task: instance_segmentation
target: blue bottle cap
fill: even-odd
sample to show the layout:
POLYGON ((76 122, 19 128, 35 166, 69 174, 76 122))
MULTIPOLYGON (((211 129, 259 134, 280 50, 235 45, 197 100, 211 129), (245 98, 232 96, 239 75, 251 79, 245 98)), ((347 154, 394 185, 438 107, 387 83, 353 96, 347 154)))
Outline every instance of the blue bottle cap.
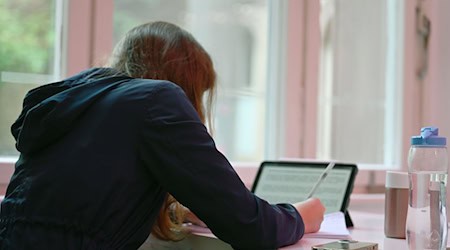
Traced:
POLYGON ((438 136, 438 131, 440 130, 436 127, 423 127, 421 130, 421 135, 419 136, 412 136, 411 139, 411 145, 420 146, 425 146, 423 147, 430 146, 446 146, 446 139, 447 138, 438 136))

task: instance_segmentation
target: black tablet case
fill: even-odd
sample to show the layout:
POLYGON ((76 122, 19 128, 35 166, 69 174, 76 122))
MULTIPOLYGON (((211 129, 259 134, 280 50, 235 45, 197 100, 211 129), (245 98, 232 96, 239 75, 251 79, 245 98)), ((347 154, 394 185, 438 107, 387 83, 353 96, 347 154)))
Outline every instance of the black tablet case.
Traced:
MULTIPOLYGON (((259 167, 258 172, 252 187, 252 192, 254 192, 258 184, 260 174, 262 169, 265 165, 265 164, 288 165, 292 165, 290 166, 297 164, 300 166, 304 166, 319 165, 322 167, 326 166, 330 162, 320 162, 288 161, 265 161, 260 164, 260 169, 259 167)), ((340 165, 351 166, 354 168, 354 172, 348 184, 349 194, 350 194, 352 193, 355 179, 358 171, 357 165, 355 164, 342 163, 336 162, 337 167, 338 166, 340 165)), ((345 218, 345 222, 347 227, 353 227, 354 225, 349 213, 347 209, 348 209, 349 202, 350 196, 351 195, 349 195, 345 201, 345 211, 343 211, 345 218)))

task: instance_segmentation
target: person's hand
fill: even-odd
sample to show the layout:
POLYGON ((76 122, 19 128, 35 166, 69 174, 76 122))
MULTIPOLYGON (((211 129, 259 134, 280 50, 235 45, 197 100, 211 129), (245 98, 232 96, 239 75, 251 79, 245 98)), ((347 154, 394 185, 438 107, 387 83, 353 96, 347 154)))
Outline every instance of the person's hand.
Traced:
POLYGON ((310 233, 317 232, 320 228, 321 222, 322 224, 325 208, 322 203, 318 198, 310 198, 305 201, 293 204, 294 206, 302 217, 305 227, 305 233, 310 233))

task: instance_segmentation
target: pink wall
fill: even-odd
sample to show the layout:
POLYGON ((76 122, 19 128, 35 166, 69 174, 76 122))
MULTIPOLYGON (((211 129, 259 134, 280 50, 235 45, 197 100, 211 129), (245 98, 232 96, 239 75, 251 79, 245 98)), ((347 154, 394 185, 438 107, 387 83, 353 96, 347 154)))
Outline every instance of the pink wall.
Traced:
POLYGON ((440 128, 440 133, 450 139, 450 45, 450 1, 440 0, 428 1, 429 7, 428 12, 431 22, 430 50, 428 63, 429 71, 426 79, 424 98, 425 102, 424 123, 434 124, 440 128))

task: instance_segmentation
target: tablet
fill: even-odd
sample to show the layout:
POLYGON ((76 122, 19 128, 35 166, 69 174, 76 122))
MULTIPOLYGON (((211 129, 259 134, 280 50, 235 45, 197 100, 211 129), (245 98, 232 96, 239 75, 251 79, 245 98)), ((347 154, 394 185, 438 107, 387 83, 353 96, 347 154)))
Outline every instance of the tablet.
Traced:
MULTIPOLYGON (((306 200, 308 195, 320 176, 330 162, 314 162, 292 161, 263 161, 260 166, 255 180, 252 187, 252 192, 270 203, 294 203, 306 200)), ((358 170, 356 164, 338 163, 337 161, 333 168, 318 187, 313 196, 319 198, 325 206, 325 213, 330 213, 340 211, 347 213, 350 195, 352 192, 355 178, 358 170)))

